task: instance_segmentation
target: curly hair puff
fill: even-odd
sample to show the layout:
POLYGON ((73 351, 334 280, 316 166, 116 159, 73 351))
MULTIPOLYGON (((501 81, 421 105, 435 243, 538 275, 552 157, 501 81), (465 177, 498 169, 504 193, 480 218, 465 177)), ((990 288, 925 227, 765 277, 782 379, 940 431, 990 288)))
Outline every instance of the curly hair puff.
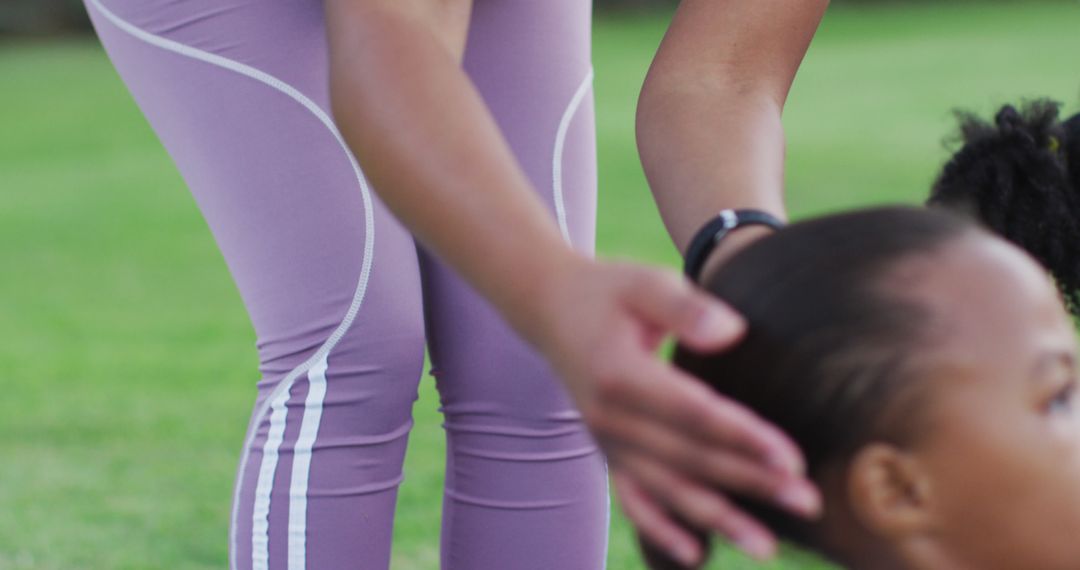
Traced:
POLYGON ((1049 270, 1054 277, 1071 312, 1080 317, 1080 114, 1064 122, 1059 121, 1060 103, 1043 99, 1028 102, 1019 109, 1011 105, 1001 108, 992 124, 968 112, 958 112, 960 147, 946 164, 933 187, 928 203, 972 215, 985 226, 1026 250, 1049 270))

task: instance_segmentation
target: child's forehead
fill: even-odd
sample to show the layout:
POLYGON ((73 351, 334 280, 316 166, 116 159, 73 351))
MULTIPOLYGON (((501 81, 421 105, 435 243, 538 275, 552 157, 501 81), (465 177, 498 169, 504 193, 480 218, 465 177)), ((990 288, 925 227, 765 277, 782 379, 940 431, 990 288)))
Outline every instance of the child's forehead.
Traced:
POLYGON ((931 254, 902 262, 886 284, 892 294, 900 295, 924 309, 930 321, 925 328, 932 347, 985 356, 1013 355, 1033 345, 1036 335, 1050 331, 1059 337, 1070 321, 1056 288, 1039 265, 1019 249, 1004 241, 979 232, 959 239, 931 254))
POLYGON ((1006 241, 982 232, 973 232, 952 241, 931 254, 901 261, 894 271, 896 284, 904 287, 893 290, 902 295, 912 296, 938 313, 945 315, 952 313, 971 321, 1009 319, 1019 322, 1023 316, 1039 311, 1063 309, 1057 290, 1042 268, 1029 255, 1006 241))

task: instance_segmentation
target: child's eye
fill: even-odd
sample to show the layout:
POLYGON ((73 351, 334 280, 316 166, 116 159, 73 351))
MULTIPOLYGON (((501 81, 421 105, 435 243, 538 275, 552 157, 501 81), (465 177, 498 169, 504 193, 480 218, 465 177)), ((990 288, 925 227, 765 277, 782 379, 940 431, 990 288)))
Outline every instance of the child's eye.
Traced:
POLYGON ((1047 411, 1051 413, 1063 413, 1072 411, 1076 392, 1076 381, 1071 381, 1057 392, 1047 405, 1047 411))

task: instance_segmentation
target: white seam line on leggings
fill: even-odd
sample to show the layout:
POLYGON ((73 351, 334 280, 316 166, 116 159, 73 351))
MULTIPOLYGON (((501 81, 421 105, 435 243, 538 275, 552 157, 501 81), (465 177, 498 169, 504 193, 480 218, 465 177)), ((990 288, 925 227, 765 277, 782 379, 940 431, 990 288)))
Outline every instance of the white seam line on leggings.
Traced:
POLYGON ((326 373, 328 366, 327 355, 308 371, 309 390, 306 401, 299 435, 295 444, 290 489, 290 502, 288 522, 288 570, 303 570, 306 565, 306 527, 307 497, 312 449, 316 439, 322 415, 323 403, 326 391, 326 373))
MULTIPOLYGON (((594 72, 591 67, 569 103, 560 121, 556 136, 553 154, 553 195, 557 219, 562 233, 567 242, 571 242, 566 214, 563 194, 562 173, 562 164, 565 142, 570 125, 591 85, 594 78, 594 72)), ((601 456, 604 463, 604 480, 606 503, 606 516, 604 546, 603 563, 602 567, 606 570, 610 540, 611 512, 611 499, 608 474, 608 466, 605 458, 601 456)))
POLYGON ((563 153, 568 130, 593 80, 594 73, 591 67, 568 104, 560 121, 556 135, 553 154, 552 178, 553 182, 553 196, 556 215, 560 229, 567 242, 571 242, 568 226, 563 194, 562 167, 563 153))
POLYGON ((374 256, 374 219, 370 191, 357 163, 333 121, 316 103, 292 86, 265 72, 245 64, 149 33, 120 18, 103 5, 100 0, 86 0, 88 5, 93 7, 118 28, 132 36, 153 46, 232 71, 260 82, 288 96, 312 113, 329 131, 344 151, 357 178, 365 211, 365 243, 361 271, 351 305, 339 325, 314 354, 287 374, 267 397, 252 417, 242 451, 234 493, 230 529, 230 568, 236 570, 236 533, 240 488, 245 476, 246 465, 255 435, 272 402, 283 393, 287 394, 297 378, 311 369, 314 364, 326 359, 328 354, 348 330, 356 316, 365 294, 374 256))

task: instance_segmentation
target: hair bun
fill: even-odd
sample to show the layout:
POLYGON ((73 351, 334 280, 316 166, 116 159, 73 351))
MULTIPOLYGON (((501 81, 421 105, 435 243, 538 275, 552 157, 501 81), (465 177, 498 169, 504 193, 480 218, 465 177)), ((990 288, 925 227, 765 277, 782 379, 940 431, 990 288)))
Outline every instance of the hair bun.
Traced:
POLYGON ((1026 250, 1052 272, 1074 311, 1080 316, 1080 115, 1071 118, 1064 124, 1059 121, 1060 103, 1041 98, 1018 107, 1008 105, 1000 108, 991 124, 970 113, 959 112, 961 147, 945 166, 932 191, 929 203, 973 215, 988 228, 1026 250))
POLYGON ((1071 139, 1080 139, 1080 112, 1061 123, 1067 137, 1071 139))
POLYGON ((1062 124, 1062 128, 1064 139, 1062 142, 1061 147, 1066 159, 1067 167, 1074 187, 1080 192, 1080 113, 1069 118, 1062 124))
POLYGON ((1024 124, 1024 120, 1020 112, 1013 105, 1006 105, 998 112, 995 118, 995 122, 1000 129, 1004 132, 1023 129, 1024 124))
POLYGON ((1063 130, 1058 120, 1061 107, 1060 103, 1045 99, 1028 102, 1021 111, 1009 104, 1000 109, 995 118, 998 136, 1013 143, 1034 145, 1034 150, 1056 151, 1055 147, 1062 137, 1063 130))

